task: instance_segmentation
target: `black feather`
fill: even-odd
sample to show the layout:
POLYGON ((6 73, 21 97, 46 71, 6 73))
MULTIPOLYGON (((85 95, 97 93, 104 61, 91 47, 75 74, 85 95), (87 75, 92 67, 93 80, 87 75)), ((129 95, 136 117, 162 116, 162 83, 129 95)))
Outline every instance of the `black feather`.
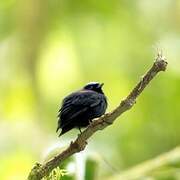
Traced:
POLYGON ((62 101, 62 106, 59 111, 58 118, 58 126, 56 131, 57 131, 62 128, 60 135, 58 136, 60 136, 65 133, 74 128, 79 128, 88 126, 90 121, 94 118, 99 117, 105 113, 107 106, 107 101, 105 96, 101 88, 103 84, 95 83, 88 83, 90 84, 86 85, 83 89, 73 93, 64 98, 63 103, 62 101))

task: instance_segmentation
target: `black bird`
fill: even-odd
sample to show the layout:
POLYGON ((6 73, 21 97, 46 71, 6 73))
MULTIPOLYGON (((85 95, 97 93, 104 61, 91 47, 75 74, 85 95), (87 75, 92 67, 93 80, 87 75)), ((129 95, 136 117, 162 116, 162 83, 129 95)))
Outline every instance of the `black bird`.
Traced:
POLYGON ((65 97, 63 101, 62 102, 62 106, 60 110, 59 109, 58 120, 58 126, 56 132, 61 128, 61 132, 59 136, 63 135, 65 133, 74 128, 79 128, 81 134, 81 128, 84 127, 88 126, 92 119, 99 117, 105 113, 107 106, 107 100, 102 90, 103 83, 101 84, 97 82, 91 82, 86 85, 80 90, 72 93, 65 97))

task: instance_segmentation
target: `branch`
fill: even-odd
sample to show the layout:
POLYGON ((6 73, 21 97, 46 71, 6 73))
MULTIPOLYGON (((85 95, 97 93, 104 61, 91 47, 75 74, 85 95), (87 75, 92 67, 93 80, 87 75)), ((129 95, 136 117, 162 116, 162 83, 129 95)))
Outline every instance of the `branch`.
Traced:
POLYGON ((32 170, 31 171, 28 177, 28 180, 39 180, 48 175, 52 170, 58 166, 66 159, 72 155, 83 150, 86 146, 87 145, 87 141, 96 131, 101 130, 102 130, 113 123, 117 117, 118 117, 124 112, 130 109, 135 103, 137 98, 148 84, 154 78, 158 72, 167 70, 166 69, 167 63, 161 53, 158 53, 157 57, 153 65, 146 74, 142 77, 140 81, 125 99, 121 101, 120 105, 111 112, 106 114, 95 120, 79 135, 78 136, 76 140, 72 142, 71 143, 68 148, 58 155, 56 156, 45 164, 43 165, 36 163, 32 170))
MULTIPOLYGON (((117 180, 132 179, 136 180, 141 179, 146 179, 146 177, 153 177, 155 174, 156 176, 155 171, 165 170, 175 167, 173 168, 177 168, 177 171, 179 171, 180 157, 180 146, 172 150, 156 157, 156 158, 149 160, 138 165, 122 173, 116 175, 107 179, 108 180, 117 180), (168 169, 165 169, 166 168, 168 169)), ((157 178, 153 178, 151 179, 155 179, 157 178)), ((169 173, 170 175, 170 172, 169 173)), ((166 175, 167 177, 167 174, 166 175)))

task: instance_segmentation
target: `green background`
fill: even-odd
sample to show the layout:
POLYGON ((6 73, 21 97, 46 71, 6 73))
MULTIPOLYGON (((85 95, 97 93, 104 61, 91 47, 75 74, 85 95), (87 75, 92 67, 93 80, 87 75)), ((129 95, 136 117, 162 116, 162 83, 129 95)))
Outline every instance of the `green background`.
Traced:
POLYGON ((68 145, 70 141, 76 137, 78 131, 74 130, 59 138, 55 132, 57 125, 57 114, 62 98, 71 92, 80 88, 90 81, 104 82, 104 91, 108 98, 108 112, 116 107, 120 102, 130 91, 152 64, 158 49, 162 49, 169 63, 167 71, 157 76, 139 98, 132 110, 122 115, 114 124, 103 131, 97 132, 90 140, 86 150, 68 162, 64 168, 70 173, 69 178, 81 177, 85 174, 86 179, 100 179, 111 176, 146 160, 150 159, 179 145, 180 141, 180 25, 180 0, 110 0, 85 0, 5 0, 0 0, 0 160, 0 180, 25 180, 31 168, 36 161, 42 162, 51 155, 58 152, 60 148, 68 145))

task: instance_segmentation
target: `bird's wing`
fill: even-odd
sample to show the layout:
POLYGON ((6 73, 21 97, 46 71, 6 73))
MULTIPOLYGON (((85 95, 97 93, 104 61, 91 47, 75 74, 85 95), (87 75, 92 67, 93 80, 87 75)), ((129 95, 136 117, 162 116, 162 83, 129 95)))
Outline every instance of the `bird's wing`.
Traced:
POLYGON ((101 101, 101 99, 99 95, 98 94, 98 93, 91 91, 81 90, 83 91, 78 92, 78 94, 77 94, 72 102, 73 105, 77 106, 81 105, 79 106, 92 107, 97 106, 101 101))
POLYGON ((91 91, 82 91, 84 90, 77 92, 70 95, 64 99, 62 108, 61 109, 59 115, 58 115, 61 120, 60 121, 60 125, 61 127, 65 126, 70 123, 73 119, 79 116, 89 110, 89 108, 92 108, 96 106, 100 103, 101 103, 101 98, 95 93, 91 91), (62 122, 63 119, 67 121, 62 122))

